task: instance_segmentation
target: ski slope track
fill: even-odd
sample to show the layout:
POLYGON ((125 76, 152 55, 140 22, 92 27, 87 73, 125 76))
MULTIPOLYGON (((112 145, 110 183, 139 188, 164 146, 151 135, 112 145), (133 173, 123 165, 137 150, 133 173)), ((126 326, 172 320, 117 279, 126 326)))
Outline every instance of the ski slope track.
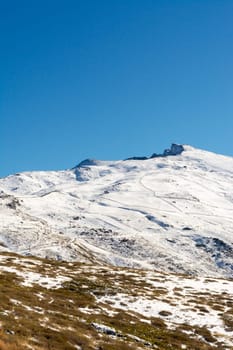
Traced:
POLYGON ((188 146, 172 145, 171 149, 160 155, 154 154, 151 158, 137 157, 122 161, 106 161, 86 160, 71 170, 26 172, 13 175, 0 179, 0 249, 16 252, 25 255, 33 255, 71 261, 79 261, 99 263, 103 262, 115 265, 160 270, 171 272, 220 277, 233 277, 233 158, 215 154, 188 146))

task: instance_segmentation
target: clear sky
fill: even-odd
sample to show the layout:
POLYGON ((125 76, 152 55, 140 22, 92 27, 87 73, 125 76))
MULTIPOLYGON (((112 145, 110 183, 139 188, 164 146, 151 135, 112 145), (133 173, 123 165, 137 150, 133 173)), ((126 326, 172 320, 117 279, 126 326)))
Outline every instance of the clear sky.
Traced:
POLYGON ((190 144, 196 147, 233 156, 233 0, 62 0, 7 0, 0 3, 0 177, 15 172, 30 170, 64 169, 72 167, 85 158, 110 159, 120 159, 136 155, 149 155, 167 148, 173 142, 190 144))

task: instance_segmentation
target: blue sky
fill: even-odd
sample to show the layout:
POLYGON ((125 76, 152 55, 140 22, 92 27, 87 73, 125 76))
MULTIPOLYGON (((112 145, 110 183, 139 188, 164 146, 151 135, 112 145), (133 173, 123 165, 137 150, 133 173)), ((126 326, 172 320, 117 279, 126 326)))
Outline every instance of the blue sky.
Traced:
POLYGON ((114 0, 18 1, 0 1, 0 154, 1 162, 0 176, 20 171, 45 169, 62 169, 72 167, 84 158, 119 159, 135 155, 147 155, 161 151, 173 142, 190 144, 194 146, 233 156, 233 2, 225 0, 114 0))

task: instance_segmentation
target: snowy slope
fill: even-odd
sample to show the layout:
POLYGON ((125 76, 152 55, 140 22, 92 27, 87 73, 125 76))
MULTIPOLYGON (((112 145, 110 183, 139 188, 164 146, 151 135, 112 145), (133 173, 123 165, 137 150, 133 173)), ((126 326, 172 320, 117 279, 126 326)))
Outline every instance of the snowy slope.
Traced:
POLYGON ((71 170, 52 172, 28 172, 9 176, 0 180, 0 243, 2 248, 25 254, 31 254, 69 260, 94 261, 104 261, 117 265, 162 269, 166 271, 233 277, 233 158, 219 155, 187 146, 183 146, 184 150, 181 154, 173 155, 167 154, 144 160, 106 161, 87 160, 71 170))

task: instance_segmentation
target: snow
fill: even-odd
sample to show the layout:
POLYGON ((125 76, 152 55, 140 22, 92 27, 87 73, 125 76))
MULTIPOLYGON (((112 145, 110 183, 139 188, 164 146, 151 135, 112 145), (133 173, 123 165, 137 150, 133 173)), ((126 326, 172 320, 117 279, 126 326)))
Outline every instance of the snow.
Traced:
POLYGON ((220 299, 225 292, 232 301, 233 298, 233 281, 217 280, 210 280, 203 278, 193 279, 171 275, 164 282, 164 277, 148 272, 145 278, 146 282, 151 284, 153 287, 152 291, 162 287, 166 293, 159 296, 154 296, 147 291, 147 295, 137 296, 136 298, 128 292, 124 293, 118 293, 114 295, 108 295, 97 298, 99 303, 107 303, 115 308, 135 312, 149 318, 152 317, 159 317, 164 319, 168 327, 173 328, 178 324, 188 324, 192 326, 205 327, 210 330, 211 334, 230 346, 233 344, 233 331, 226 330, 219 310, 215 310, 207 304, 204 304, 205 313, 198 306, 204 306, 198 303, 198 299, 203 293, 208 292, 213 293, 209 295, 208 294, 204 297, 212 299, 213 295, 219 295, 220 299), (156 282, 151 279, 156 277, 156 282), (177 294, 178 289, 179 293, 177 294))
POLYGON ((9 176, 0 180, 0 250, 9 250, 25 254, 52 257, 58 259, 88 261, 103 261, 117 265, 158 269, 170 272, 188 273, 201 275, 233 277, 233 158, 228 157, 197 149, 186 145, 182 153, 174 156, 160 157, 144 160, 108 161, 98 161, 88 160, 71 170, 28 172, 9 176))
POLYGON ((0 266, 0 275, 2 271, 5 272, 15 273, 18 276, 22 278, 22 282, 21 283, 22 285, 28 287, 32 287, 34 283, 35 284, 39 285, 47 289, 57 289, 61 287, 64 282, 70 281, 70 278, 64 276, 58 275, 60 276, 54 277, 44 276, 38 273, 30 271, 22 271, 17 268, 10 267, 6 266, 0 266))

